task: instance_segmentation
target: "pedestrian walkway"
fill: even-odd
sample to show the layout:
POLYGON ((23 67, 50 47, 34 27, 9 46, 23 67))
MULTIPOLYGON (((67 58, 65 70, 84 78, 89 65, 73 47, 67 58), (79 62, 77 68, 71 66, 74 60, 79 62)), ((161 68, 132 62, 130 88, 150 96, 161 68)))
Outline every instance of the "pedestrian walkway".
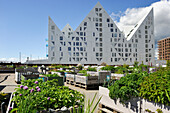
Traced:
MULTIPOLYGON (((99 98, 99 90, 86 90, 82 88, 73 86, 74 85, 66 84, 65 82, 65 86, 69 87, 70 89, 75 90, 85 95, 85 108, 86 108, 88 104, 88 101, 89 99, 91 103, 93 98, 95 94, 96 93, 97 93, 94 103, 91 108, 92 109, 95 105, 96 101, 97 102, 99 98)), ((99 112, 98 111, 98 106, 97 106, 94 112, 95 113, 99 112)))
POLYGON ((1 92, 7 93, 11 93, 15 91, 15 87, 16 89, 18 85, 15 81, 15 74, 13 73, 9 73, 5 74, 0 74, 1 78, 5 80, 1 80, 2 82, 0 84, 0 88, 1 92))

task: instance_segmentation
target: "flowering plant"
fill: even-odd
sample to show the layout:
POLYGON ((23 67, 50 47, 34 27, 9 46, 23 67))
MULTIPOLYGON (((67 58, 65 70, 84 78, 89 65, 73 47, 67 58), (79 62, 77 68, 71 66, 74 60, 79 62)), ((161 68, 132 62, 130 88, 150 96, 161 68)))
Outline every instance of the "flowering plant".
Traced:
POLYGON ((67 87, 63 86, 58 86, 56 79, 44 82, 43 81, 42 79, 37 79, 39 80, 28 80, 22 81, 22 85, 19 86, 16 90, 15 95, 16 95, 13 99, 14 103, 15 102, 17 106, 17 108, 13 110, 15 110, 20 113, 32 113, 38 111, 44 110, 48 110, 48 108, 57 109, 59 109, 63 107, 64 106, 68 108, 75 105, 80 105, 82 104, 84 100, 84 96, 80 93, 76 91, 71 90, 67 87))

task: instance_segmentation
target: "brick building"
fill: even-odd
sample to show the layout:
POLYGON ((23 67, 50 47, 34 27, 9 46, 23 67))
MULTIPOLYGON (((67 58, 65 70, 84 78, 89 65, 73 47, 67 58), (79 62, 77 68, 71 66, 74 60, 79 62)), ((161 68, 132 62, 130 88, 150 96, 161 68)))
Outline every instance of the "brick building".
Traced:
POLYGON ((165 38, 161 40, 158 41, 158 59, 161 60, 170 60, 170 37, 166 37, 168 38, 165 38))

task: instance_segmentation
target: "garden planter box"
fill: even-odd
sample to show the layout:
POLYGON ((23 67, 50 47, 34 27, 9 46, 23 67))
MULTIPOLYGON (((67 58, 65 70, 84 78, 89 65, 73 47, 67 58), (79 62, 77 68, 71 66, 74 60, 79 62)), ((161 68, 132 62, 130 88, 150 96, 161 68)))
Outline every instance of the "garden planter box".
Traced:
POLYGON ((21 80, 36 79, 40 78, 39 77, 39 75, 21 75, 21 80))
POLYGON ((0 68, 0 73, 11 73, 15 72, 15 68, 0 68))
POLYGON ((64 84, 64 77, 48 77, 48 81, 49 80, 57 79, 59 81, 57 82, 59 86, 63 86, 64 84))
POLYGON ((89 85, 98 84, 98 76, 77 76, 80 77, 81 81, 81 84, 89 85))
POLYGON ((170 106, 165 106, 157 103, 146 101, 148 100, 138 98, 134 98, 128 101, 123 104, 119 102, 119 99, 114 100, 109 97, 109 90, 110 89, 99 86, 99 97, 102 96, 101 100, 100 101, 100 105, 99 110, 102 111, 110 111, 112 109, 114 111, 122 113, 146 113, 145 110, 148 109, 152 111, 152 112, 156 112, 157 109, 161 109, 163 112, 164 113, 168 113, 170 112, 169 109, 170 111, 170 106))
POLYGON ((75 81, 75 75, 71 74, 66 74, 66 82, 69 83, 74 83, 75 81))
POLYGON ((92 71, 87 71, 87 74, 90 74, 92 76, 98 76, 98 72, 92 71))
POLYGON ((98 71, 98 76, 99 84, 104 84, 104 81, 108 79, 110 79, 111 73, 110 71, 100 71, 99 73, 98 71), (108 77, 110 78, 107 78, 108 77))
POLYGON ((81 82, 82 77, 79 75, 75 75, 75 82, 78 84, 82 83, 81 82))

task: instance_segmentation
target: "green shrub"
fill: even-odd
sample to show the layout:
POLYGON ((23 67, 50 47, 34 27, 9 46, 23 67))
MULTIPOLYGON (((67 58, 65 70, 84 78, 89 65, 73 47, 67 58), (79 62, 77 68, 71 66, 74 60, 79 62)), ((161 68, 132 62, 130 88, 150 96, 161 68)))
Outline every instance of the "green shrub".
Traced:
POLYGON ((96 72, 97 71, 96 68, 88 67, 87 71, 95 71, 96 72))
POLYGON ((116 68, 116 72, 115 73, 119 74, 123 74, 128 73, 128 69, 121 66, 120 66, 116 68))
POLYGON ((116 99, 120 98, 120 101, 123 102, 128 100, 134 97, 138 97, 139 95, 139 93, 138 89, 140 86, 140 84, 143 80, 145 76, 148 76, 148 73, 144 72, 142 73, 136 73, 128 74, 124 77, 120 78, 120 80, 115 81, 115 83, 109 87, 110 92, 109 95, 112 99, 116 99))
POLYGON ((46 74, 48 75, 44 75, 47 77, 61 77, 57 74, 46 74))
POLYGON ((87 74, 87 70, 81 70, 77 73, 80 73, 87 74))
POLYGON ((84 96, 80 93, 76 91, 72 90, 65 86, 58 86, 57 81, 56 79, 50 80, 44 83, 42 79, 32 80, 28 79, 30 80, 22 81, 22 87, 20 84, 19 88, 16 89, 15 96, 13 99, 13 100, 15 103, 17 108, 13 108, 19 113, 34 113, 38 111, 47 110, 49 109, 47 108, 58 109, 59 109, 65 106, 66 107, 68 108, 72 106, 77 105, 79 106, 83 104, 84 100, 84 96))
POLYGON ((105 70, 112 71, 116 69, 112 66, 104 66, 106 67, 102 67, 101 70, 105 70))
POLYGON ((140 94, 140 96, 144 98, 149 100, 150 101, 154 101, 154 102, 163 104, 170 105, 170 70, 166 68, 161 68, 161 69, 151 74, 150 76, 146 77, 145 78, 143 82, 141 83, 141 87, 139 88, 140 94))

